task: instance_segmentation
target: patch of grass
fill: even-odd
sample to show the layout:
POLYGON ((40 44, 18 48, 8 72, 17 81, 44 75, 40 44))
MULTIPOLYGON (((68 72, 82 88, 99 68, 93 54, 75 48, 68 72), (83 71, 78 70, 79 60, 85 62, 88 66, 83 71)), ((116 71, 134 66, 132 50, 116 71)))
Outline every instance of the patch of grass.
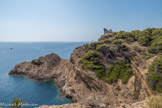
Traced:
POLYGON ((146 108, 162 108, 162 94, 160 94, 156 95, 150 96, 146 102, 147 106, 146 108))

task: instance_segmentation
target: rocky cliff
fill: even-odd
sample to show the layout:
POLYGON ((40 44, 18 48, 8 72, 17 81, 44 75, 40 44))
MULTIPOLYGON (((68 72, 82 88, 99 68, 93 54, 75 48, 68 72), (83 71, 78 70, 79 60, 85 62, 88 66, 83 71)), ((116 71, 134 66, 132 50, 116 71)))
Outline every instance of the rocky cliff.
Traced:
POLYGON ((81 103, 82 104, 93 107, 104 107, 117 105, 121 103, 126 103, 124 102, 130 103, 136 101, 140 99, 144 99, 147 95, 146 91, 143 91, 144 88, 142 87, 140 79, 139 80, 137 76, 132 76, 128 83, 126 84, 122 84, 120 80, 115 84, 111 85, 105 82, 99 78, 94 74, 94 72, 86 70, 83 70, 81 64, 78 63, 80 56, 81 58, 88 49, 88 45, 84 45, 75 49, 71 56, 71 61, 63 59, 61 59, 58 55, 54 54, 50 54, 39 58, 30 62, 23 62, 19 64, 17 64, 14 68, 9 74, 9 75, 16 76, 23 76, 33 80, 42 81, 50 81, 50 80, 54 81, 56 85, 60 88, 61 94, 62 95, 67 97, 68 98, 72 99, 73 102, 81 103), (116 90, 116 85, 117 85, 119 84, 121 89, 120 91, 116 90))
MULTIPOLYGON (((140 73, 140 71, 144 65, 148 65, 147 60, 143 61, 139 55, 131 49, 131 45, 136 43, 130 44, 126 43, 124 40, 120 41, 108 38, 114 38, 112 37, 106 37, 106 38, 102 36, 99 42, 84 45, 76 48, 71 55, 70 60, 66 60, 61 58, 55 54, 51 54, 41 57, 30 62, 23 62, 15 66, 8 75, 17 76, 23 76, 33 80, 42 81, 54 81, 56 85, 60 88, 61 94, 72 100, 73 103, 79 103, 76 105, 80 106, 82 105, 86 107, 107 108, 120 106, 122 104, 130 104, 144 99, 152 93, 149 89, 145 83, 145 73, 140 73), (107 75, 106 72, 108 72, 108 75, 114 74, 107 71, 110 67, 111 64, 118 66, 117 62, 122 60, 128 62, 124 68, 133 70, 133 74, 129 75, 127 78, 120 76, 121 72, 117 77, 114 77, 118 79, 115 79, 107 77, 97 76, 99 74, 93 69, 100 69, 98 70, 105 69, 99 72, 101 73, 105 73, 101 75, 107 75), (84 63, 81 59, 85 58, 86 54, 92 50, 97 50, 97 54, 100 54, 100 60, 96 62, 94 62, 99 64, 99 61, 103 62, 98 68, 96 64, 92 69, 86 66, 90 64, 86 64, 84 69, 84 63), (138 60, 135 62, 132 60, 136 58, 138 60)), ((87 60, 91 59, 92 61, 97 59, 93 59, 99 57, 97 56, 93 58, 87 58, 87 60)), ((40 108, 45 108, 48 106, 43 106, 40 108)), ((88 63, 92 63, 89 60, 88 63)))

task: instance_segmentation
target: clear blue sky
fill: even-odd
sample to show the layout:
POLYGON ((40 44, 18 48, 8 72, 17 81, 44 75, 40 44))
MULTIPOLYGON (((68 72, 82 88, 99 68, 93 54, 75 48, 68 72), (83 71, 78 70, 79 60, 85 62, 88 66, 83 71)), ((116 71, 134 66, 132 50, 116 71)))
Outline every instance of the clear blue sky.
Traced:
POLYGON ((143 29, 150 27, 162 28, 162 0, 0 0, 0 41, 88 41, 97 40, 103 32, 103 27, 110 28, 115 31, 124 30, 128 31, 138 29, 142 30, 143 29))

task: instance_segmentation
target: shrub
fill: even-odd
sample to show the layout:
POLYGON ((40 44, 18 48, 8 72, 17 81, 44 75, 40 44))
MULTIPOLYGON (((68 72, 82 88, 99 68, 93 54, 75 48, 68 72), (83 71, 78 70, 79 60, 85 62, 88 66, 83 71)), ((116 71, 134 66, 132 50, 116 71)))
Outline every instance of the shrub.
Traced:
POLYGON ((161 35, 162 35, 162 29, 159 29, 157 28, 152 31, 153 38, 156 38, 156 36, 161 35))
POLYGON ((120 31, 116 36, 117 39, 123 39, 127 41, 127 42, 131 42, 135 41, 135 35, 131 32, 120 31))
POLYGON ((140 32, 139 37, 138 35, 138 40, 139 44, 143 45, 144 46, 150 46, 152 42, 153 38, 152 40, 153 35, 152 32, 156 29, 154 28, 148 28, 140 32))
POLYGON ((132 32, 125 32, 124 36, 125 34, 125 39, 127 42, 131 42, 135 41, 135 37, 132 32))
POLYGON ((148 84, 152 89, 153 90, 158 92, 162 92, 162 57, 160 57, 160 58, 156 60, 150 65, 148 70, 149 72, 149 74, 147 78, 148 82, 148 84))
POLYGON ((111 34, 116 35, 118 34, 118 32, 114 32, 111 34))
POLYGON ((139 30, 133 30, 132 33, 135 39, 135 41, 139 39, 138 38, 140 34, 141 31, 139 30))
POLYGON ((158 37, 157 39, 153 41, 151 45, 148 49, 148 52, 155 54, 160 53, 162 53, 162 37, 158 37))
POLYGON ((97 45, 97 46, 96 50, 100 51, 98 50, 104 50, 109 48, 110 46, 106 44, 101 44, 97 45))
POLYGON ((121 47, 122 50, 124 51, 128 51, 128 47, 126 45, 122 44, 121 47))
POLYGON ((118 51, 118 48, 116 46, 112 46, 111 45, 110 50, 116 52, 114 51, 118 51))
POLYGON ((122 60, 113 64, 110 64, 106 72, 106 77, 104 77, 104 80, 109 83, 110 83, 110 84, 115 82, 119 79, 123 80, 122 81, 122 83, 126 83, 128 80, 133 74, 132 68, 131 67, 126 61, 122 60))
POLYGON ((100 77, 104 75, 105 68, 102 62, 101 54, 98 52, 94 50, 89 50, 81 59, 79 62, 82 63, 82 67, 83 69, 87 69, 95 72, 96 76, 100 77))
POLYGON ((131 32, 129 32, 121 31, 116 34, 115 33, 114 39, 122 39, 127 41, 128 42, 138 41, 138 42, 140 45, 149 47, 148 51, 151 53, 152 53, 156 54, 160 52, 161 54, 162 50, 161 52, 162 48, 162 39, 161 41, 162 35, 162 28, 158 29, 159 28, 148 28, 142 31, 136 30, 135 30, 131 32))
POLYGON ((111 47, 109 45, 105 44, 100 44, 99 46, 98 44, 96 50, 102 54, 105 55, 109 55, 110 57, 113 56, 112 50, 111 52, 109 48, 111 47))
POLYGON ((112 40, 110 39, 106 39, 102 41, 104 42, 102 43, 108 44, 112 42, 112 40))
POLYGON ((148 35, 143 35, 139 37, 138 40, 139 44, 143 45, 144 46, 149 46, 151 43, 151 37, 148 35))
POLYGON ((123 42, 119 39, 117 39, 113 41, 113 44, 121 44, 123 42))
POLYGON ((102 42, 91 42, 93 43, 89 44, 88 48, 91 50, 95 50, 97 46, 97 45, 102 44, 104 43, 102 42))

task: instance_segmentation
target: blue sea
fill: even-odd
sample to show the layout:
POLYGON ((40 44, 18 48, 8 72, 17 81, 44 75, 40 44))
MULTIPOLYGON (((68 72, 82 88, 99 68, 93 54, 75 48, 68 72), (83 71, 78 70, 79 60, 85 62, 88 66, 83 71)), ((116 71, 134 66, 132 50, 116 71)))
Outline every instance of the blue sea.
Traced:
POLYGON ((71 103, 71 100, 67 99, 64 97, 59 97, 60 93, 59 89, 55 86, 54 82, 39 82, 33 81, 23 77, 18 77, 8 76, 8 74, 14 67, 17 64, 24 61, 30 61, 34 59, 36 59, 41 56, 45 56, 47 54, 54 53, 58 54, 61 58, 68 59, 70 58, 70 54, 72 53, 75 48, 81 45, 86 44, 86 42, 24 42, 26 43, 20 42, 15 43, 11 42, 0 42, 0 106, 8 105, 12 102, 14 98, 19 98, 25 102, 27 107, 30 107, 44 105, 59 105, 69 103, 71 103))

